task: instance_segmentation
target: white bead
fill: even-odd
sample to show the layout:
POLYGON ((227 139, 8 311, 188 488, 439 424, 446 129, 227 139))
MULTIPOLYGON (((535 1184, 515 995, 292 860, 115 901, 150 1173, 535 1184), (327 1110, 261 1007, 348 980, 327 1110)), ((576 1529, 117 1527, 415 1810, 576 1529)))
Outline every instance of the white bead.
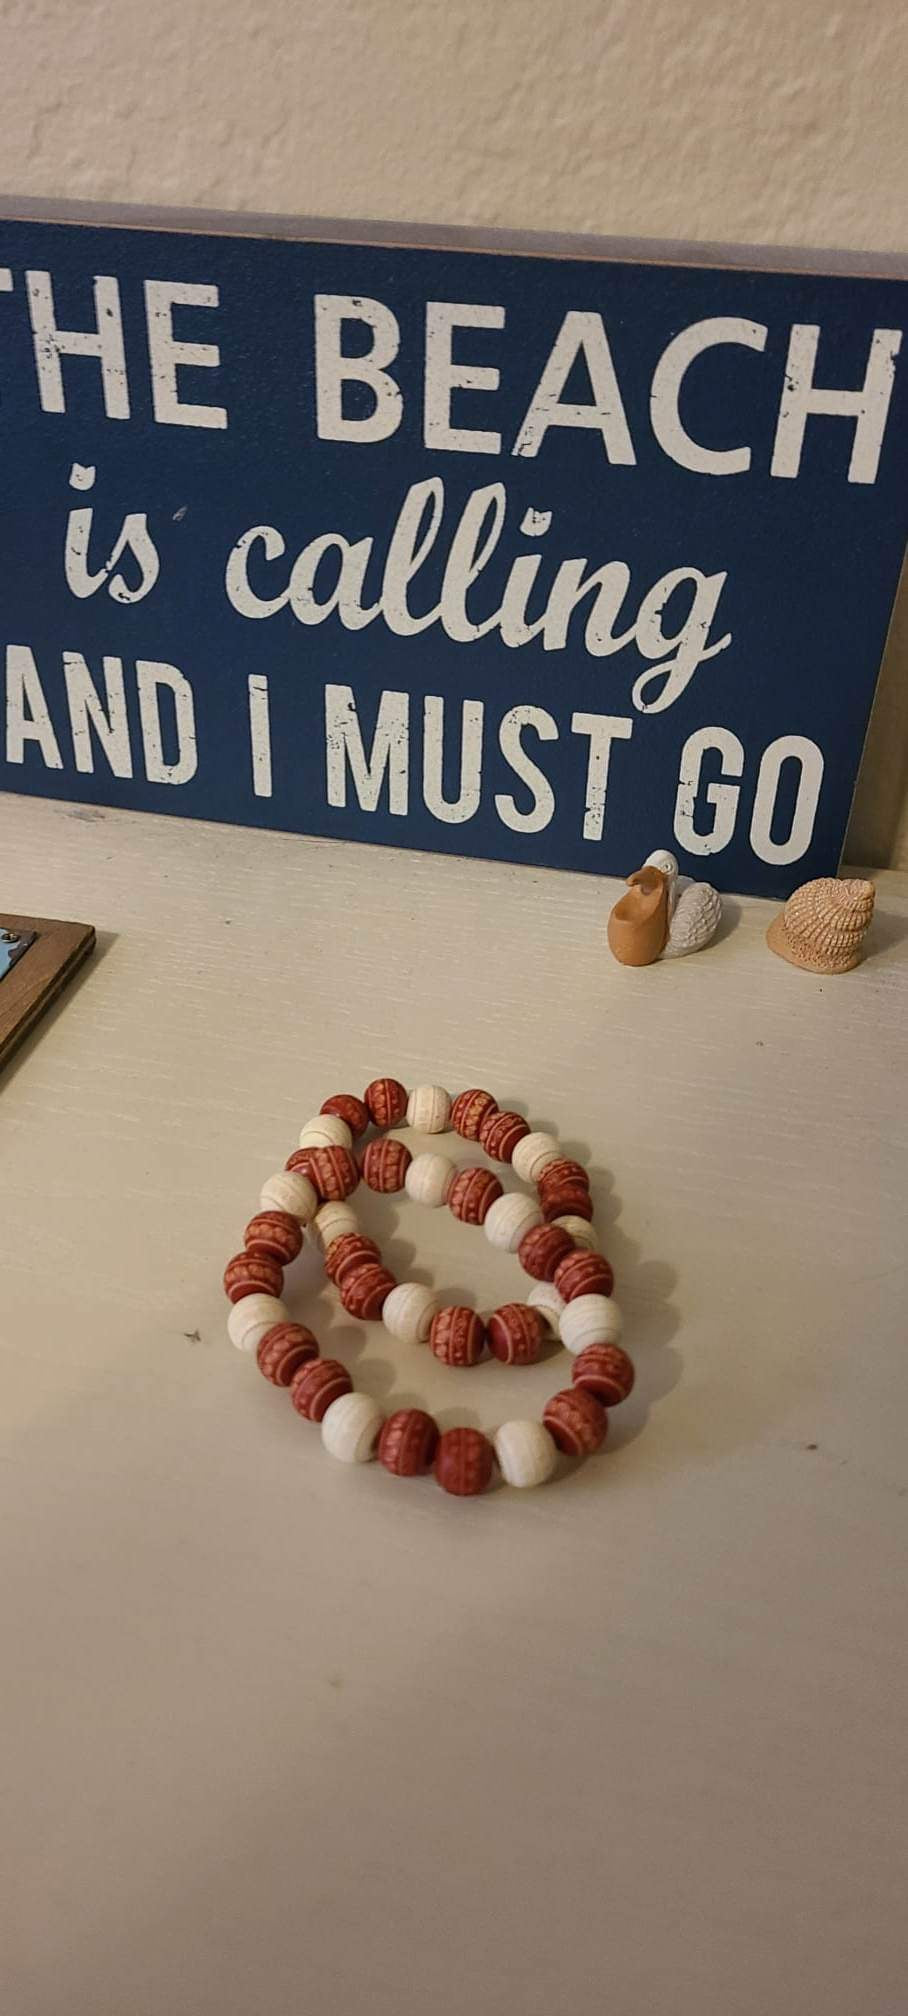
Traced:
POLYGON ((614 1344, 619 1340, 623 1329, 622 1313, 613 1298, 595 1294, 577 1297, 567 1304, 562 1313, 559 1326, 561 1339, 568 1350, 576 1354, 593 1344, 614 1344))
POLYGON ((308 1225, 316 1216, 319 1201, 316 1189, 307 1177, 297 1171, 281 1171, 269 1178, 260 1194, 260 1205, 263 1210, 276 1210, 283 1211, 297 1218, 302 1225, 308 1225))
POLYGON ((488 1209, 483 1224, 484 1235, 495 1248, 514 1253, 527 1232, 543 1223, 542 1214, 534 1200, 519 1192, 509 1192, 496 1199, 488 1209))
POLYGON ((338 1460, 349 1463, 365 1463, 373 1458, 385 1416, 377 1403, 366 1393, 352 1391, 339 1397, 327 1408, 321 1424, 322 1441, 326 1450, 338 1460))
POLYGON ((594 1251, 598 1250, 597 1236, 590 1223, 580 1217, 570 1215, 556 1218, 553 1222, 568 1233, 575 1245, 583 1250, 594 1251))
POLYGON ((230 1339, 237 1348, 254 1354, 262 1338, 272 1326, 291 1321, 287 1308, 278 1298, 262 1293, 256 1293, 242 1298, 232 1306, 228 1319, 227 1328, 230 1339))
POLYGON ((428 1338, 431 1323, 440 1306, 437 1297, 429 1287, 413 1282, 405 1282, 397 1285, 386 1298, 382 1310, 382 1321, 392 1336, 407 1343, 424 1343, 428 1338))
POLYGON ((564 1299, 552 1282, 542 1281, 534 1284, 525 1297, 527 1304, 537 1309, 543 1317, 551 1334, 558 1335, 560 1316, 565 1306, 564 1299))
POLYGON ((454 1162, 439 1153, 429 1151, 414 1157, 408 1165, 405 1177, 405 1189, 412 1200, 436 1209, 445 1202, 456 1171, 454 1162))
POLYGON ((359 1233, 360 1225, 355 1213, 348 1203, 341 1201, 329 1201, 317 1209, 312 1226, 312 1230, 321 1251, 325 1252, 334 1240, 351 1233, 359 1233))
POLYGON ((315 1148, 335 1146, 352 1149, 353 1137, 350 1127, 339 1115, 329 1114, 318 1114, 305 1123, 300 1133, 299 1142, 300 1148, 315 1148))
POLYGON ((513 1420, 505 1423, 496 1431, 492 1439, 499 1468, 505 1483, 520 1488, 530 1488, 545 1483, 551 1476, 557 1463, 557 1449, 552 1437, 540 1422, 533 1420, 513 1420))
POLYGON ((512 1166, 519 1179, 526 1182, 537 1182, 542 1171, 547 1164, 559 1158, 561 1151, 554 1137, 542 1131, 529 1133, 518 1142, 512 1157, 512 1166))
POLYGON ((449 1129, 452 1102, 449 1094, 444 1088, 433 1085, 423 1085, 412 1090, 409 1095, 407 1109, 407 1123, 411 1128, 426 1133, 442 1133, 449 1129))

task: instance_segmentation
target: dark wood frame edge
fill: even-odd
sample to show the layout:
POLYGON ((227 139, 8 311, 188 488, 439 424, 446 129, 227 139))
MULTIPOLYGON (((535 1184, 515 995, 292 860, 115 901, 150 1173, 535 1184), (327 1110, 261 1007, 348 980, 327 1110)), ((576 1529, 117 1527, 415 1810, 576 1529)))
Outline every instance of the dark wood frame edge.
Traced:
POLYGON ((0 1071, 94 948, 97 939, 92 925, 51 919, 1 914, 0 927, 19 933, 37 932, 37 942, 28 949, 4 977, 0 993, 0 1071))

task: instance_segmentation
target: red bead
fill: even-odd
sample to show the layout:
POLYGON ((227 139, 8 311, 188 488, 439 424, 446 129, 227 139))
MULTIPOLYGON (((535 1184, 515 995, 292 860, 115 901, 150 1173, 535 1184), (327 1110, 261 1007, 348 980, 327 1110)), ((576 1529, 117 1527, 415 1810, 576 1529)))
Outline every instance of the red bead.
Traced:
POLYGON ((547 1222, 566 1216, 577 1216, 591 1223, 593 1215, 593 1207, 589 1192, 578 1186, 574 1190, 566 1189, 540 1194, 540 1207, 547 1222))
POLYGON ((546 1164, 540 1174, 537 1187, 540 1193, 553 1189, 571 1188, 578 1186, 588 1191, 590 1187, 589 1176, 583 1165, 571 1159, 562 1157, 546 1164))
POLYGON ((497 1111, 497 1103, 491 1094, 479 1088, 473 1088, 460 1093, 453 1102, 450 1119, 452 1127, 465 1139, 476 1141, 479 1137, 481 1125, 489 1113, 497 1111))
POLYGON ((295 1323, 288 1322, 275 1325, 265 1333, 258 1346, 257 1361, 261 1372, 276 1386, 288 1388, 302 1366, 318 1357, 319 1351, 315 1337, 306 1327, 295 1323))
POLYGON ((389 1471, 398 1476, 411 1476, 424 1473, 431 1468, 439 1436, 437 1424, 429 1414, 419 1409, 404 1409, 396 1412, 386 1419, 380 1434, 377 1452, 379 1459, 389 1471))
POLYGON ((345 1092, 330 1096, 323 1104, 320 1111, 324 1114, 332 1114, 343 1119, 350 1128, 354 1138, 360 1136, 366 1129, 369 1123, 369 1113, 366 1104, 354 1095, 345 1092))
POLYGON ((313 1148, 295 1150, 288 1158, 285 1164, 285 1170, 301 1174, 311 1181, 315 1181, 312 1169, 313 1158, 316 1152, 313 1148))
POLYGON ((283 1271, 278 1261, 266 1256, 257 1256, 245 1251, 230 1260, 224 1274, 224 1289, 230 1301, 234 1303, 251 1294, 258 1293, 279 1296, 283 1285, 283 1271))
POLYGON ((403 1188, 407 1168, 412 1158, 405 1144, 395 1139, 383 1137, 370 1142, 364 1150, 361 1160, 362 1176, 367 1185, 376 1192, 385 1193, 396 1192, 403 1188))
POLYGON ((395 1277, 385 1268, 378 1264, 360 1266, 345 1274, 340 1287, 340 1295, 343 1306, 348 1313, 363 1321, 374 1320, 379 1317, 388 1295, 396 1285, 395 1277))
POLYGON ((319 1423, 334 1400, 352 1391, 352 1382, 346 1369, 339 1361, 319 1358, 305 1364, 292 1381, 290 1391, 293 1407, 306 1418, 319 1423))
POLYGON ((633 1362, 620 1347, 607 1345, 591 1345, 574 1358, 571 1376, 576 1386, 591 1394, 606 1408, 617 1405, 627 1398, 633 1388, 635 1376, 633 1362))
POLYGON ((343 1235, 331 1242, 324 1256, 326 1273, 338 1287, 348 1272, 353 1272, 364 1265, 380 1262, 381 1256, 379 1247, 373 1239, 361 1233, 351 1233, 343 1235))
POLYGON ((307 1172, 323 1200, 340 1201, 351 1195, 358 1185, 360 1172, 355 1159, 350 1151, 341 1147, 325 1147, 310 1150, 310 1166, 307 1172))
POLYGON ((494 1452, 490 1441, 478 1430, 468 1427, 457 1427, 449 1430, 440 1435, 435 1457, 434 1470, 437 1481, 447 1492, 458 1496, 477 1495, 485 1490, 491 1478, 494 1452))
POLYGON ((518 1258, 524 1270, 537 1280, 552 1280, 559 1262, 568 1254, 574 1251, 573 1242, 569 1234, 563 1228, 552 1225, 535 1226, 524 1236, 518 1248, 518 1258))
POLYGON ((465 1306, 453 1305, 442 1308, 432 1320, 429 1333, 429 1342, 434 1355, 443 1363, 458 1367, 473 1366, 482 1357, 486 1339, 486 1327, 476 1312, 465 1306))
POLYGON ((374 1081, 368 1086, 364 1095, 364 1101, 373 1122, 382 1129, 401 1123, 405 1118, 408 1101, 408 1096, 405 1086, 392 1078, 381 1078, 374 1081))
POLYGON ((554 1276, 555 1286, 566 1303, 582 1295, 593 1294, 611 1296, 614 1285, 614 1273, 611 1265, 602 1254, 577 1249, 568 1255, 559 1263, 554 1276))
POLYGON ((487 1323, 488 1342, 492 1352, 502 1363, 517 1364, 531 1364, 539 1358, 545 1333, 545 1324, 539 1312, 533 1307, 517 1303, 510 1303, 494 1311, 487 1323))
POLYGON ((288 1213, 278 1210, 257 1213, 245 1228, 244 1239, 247 1252, 256 1256, 272 1257, 286 1267, 299 1255, 303 1241, 303 1232, 298 1220, 288 1213))
POLYGON ((453 1214, 462 1221, 481 1226, 492 1203, 503 1194, 502 1185, 492 1172, 482 1167, 477 1166, 461 1169, 454 1178, 448 1193, 447 1202, 453 1214))
POLYGON ((518 1142, 529 1133, 529 1125, 523 1117, 512 1111, 497 1111, 486 1114, 481 1125, 479 1135, 480 1144, 492 1158, 509 1164, 518 1142))
POLYGON ((595 1453, 604 1441, 608 1426, 608 1416, 596 1398, 578 1385, 553 1394, 544 1409, 543 1422, 559 1449, 569 1455, 582 1455, 595 1453))

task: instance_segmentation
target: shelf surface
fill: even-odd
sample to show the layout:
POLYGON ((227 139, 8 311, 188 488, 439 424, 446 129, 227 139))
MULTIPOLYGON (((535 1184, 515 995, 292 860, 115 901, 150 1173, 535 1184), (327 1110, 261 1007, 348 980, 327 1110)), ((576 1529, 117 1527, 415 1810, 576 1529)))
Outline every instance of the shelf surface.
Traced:
MULTIPOLYGON (((728 900, 721 938, 703 955, 634 973, 613 964, 604 937, 617 883, 14 798, 0 799, 2 903, 17 912, 91 918, 97 953, 0 1078, 5 1684, 11 1747, 3 1799, 13 1940, 4 2016, 417 2016, 544 2016, 608 2006, 619 2016, 895 2016, 904 1992, 904 1542, 908 1522, 906 1293, 908 877, 881 872, 868 960, 851 975, 820 981, 770 956, 763 935, 776 905, 728 900), (543 1491, 455 1503, 432 1484, 332 1463, 312 1430, 227 1342, 220 1276, 259 1194, 325 1096, 380 1074, 490 1088, 587 1160, 639 1380, 606 1453, 543 1491)), ((521 1372, 490 1364, 459 1374, 346 1319, 300 1262, 290 1304, 387 1406, 422 1401, 448 1422, 533 1414, 569 1373, 564 1354, 521 1372)), ((488 1306, 521 1293, 518 1266, 444 1213, 368 1198, 362 1220, 385 1234, 391 1266, 488 1306)))

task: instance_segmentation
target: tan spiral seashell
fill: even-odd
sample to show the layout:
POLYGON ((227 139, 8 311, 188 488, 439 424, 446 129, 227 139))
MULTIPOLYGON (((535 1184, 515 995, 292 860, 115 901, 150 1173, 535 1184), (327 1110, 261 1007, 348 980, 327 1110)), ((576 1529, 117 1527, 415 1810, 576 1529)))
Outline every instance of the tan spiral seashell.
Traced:
POLYGON ((850 970, 860 962, 862 942, 873 915, 875 893, 873 884, 862 879, 843 880, 827 877, 806 883, 794 892, 767 932, 767 941, 771 949, 794 965, 821 974, 831 974, 850 970))

